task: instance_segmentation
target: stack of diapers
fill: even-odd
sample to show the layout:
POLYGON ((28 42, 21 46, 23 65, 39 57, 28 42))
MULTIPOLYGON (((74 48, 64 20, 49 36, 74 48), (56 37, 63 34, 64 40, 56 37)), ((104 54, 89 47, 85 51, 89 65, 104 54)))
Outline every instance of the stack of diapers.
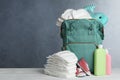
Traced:
POLYGON ((61 25, 64 20, 75 19, 91 19, 92 18, 88 12, 89 11, 87 11, 84 9, 77 9, 79 10, 72 9, 69 9, 65 10, 65 12, 60 16, 62 17, 59 17, 56 24, 57 26, 61 26, 61 25))
POLYGON ((66 78, 72 78, 76 76, 75 72, 76 74, 76 64, 78 60, 74 53, 73 53, 69 51, 61 51, 59 52, 58 52, 54 54, 47 57, 47 63, 46 63, 44 71, 45 73, 46 74, 57 77, 66 78))

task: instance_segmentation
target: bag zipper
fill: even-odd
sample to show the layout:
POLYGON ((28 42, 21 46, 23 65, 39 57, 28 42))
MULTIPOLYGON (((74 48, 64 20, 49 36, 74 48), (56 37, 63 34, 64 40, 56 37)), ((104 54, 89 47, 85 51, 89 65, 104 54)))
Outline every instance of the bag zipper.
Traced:
POLYGON ((70 44, 94 44, 96 47, 97 49, 98 45, 94 42, 68 42, 70 43, 66 43, 63 47, 63 50, 66 50, 66 46, 70 44))

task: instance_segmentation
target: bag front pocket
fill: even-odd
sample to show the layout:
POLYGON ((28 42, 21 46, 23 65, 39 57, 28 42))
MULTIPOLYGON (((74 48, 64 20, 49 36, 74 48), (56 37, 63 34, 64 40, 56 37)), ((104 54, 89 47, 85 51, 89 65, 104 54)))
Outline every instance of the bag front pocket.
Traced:
POLYGON ((94 65, 93 62, 94 57, 93 59, 95 48, 96 50, 97 45, 95 43, 91 42, 78 42, 74 43, 70 43, 66 44, 65 48, 64 46, 65 50, 68 50, 72 52, 77 56, 78 60, 81 60, 79 59, 84 58, 87 62, 90 68, 90 69, 92 73, 94 69, 93 68, 94 65))

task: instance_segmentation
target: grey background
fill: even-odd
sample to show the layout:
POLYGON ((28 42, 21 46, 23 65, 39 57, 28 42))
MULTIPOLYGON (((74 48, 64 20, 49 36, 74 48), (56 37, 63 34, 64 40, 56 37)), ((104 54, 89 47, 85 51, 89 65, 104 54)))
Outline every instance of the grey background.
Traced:
POLYGON ((120 30, 120 24, 119 26, 120 20, 120 9, 119 11, 120 5, 119 6, 120 1, 118 0, 0 0, 0 67, 43 67, 46 61, 46 56, 47 56, 54 53, 58 51, 60 51, 62 42, 60 37, 59 34, 59 28, 55 25, 57 19, 61 14, 65 10, 69 8, 79 9, 86 5, 95 3, 97 7, 95 11, 100 11, 105 13, 109 17, 109 21, 105 28, 105 34, 104 47, 109 49, 109 51, 112 56, 112 67, 120 67, 120 63, 119 65, 120 59, 120 53, 119 55, 120 49, 120 36, 119 38, 120 30))

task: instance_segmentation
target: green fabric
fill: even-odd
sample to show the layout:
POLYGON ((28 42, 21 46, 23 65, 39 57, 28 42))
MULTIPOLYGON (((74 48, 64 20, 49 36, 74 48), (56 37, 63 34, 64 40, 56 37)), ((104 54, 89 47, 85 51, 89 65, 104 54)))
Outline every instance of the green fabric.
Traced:
POLYGON ((65 50, 69 50, 75 53, 75 55, 79 58, 77 59, 82 59, 80 58, 84 57, 86 61, 87 61, 90 68, 91 72, 93 72, 93 54, 95 50, 97 45, 102 43, 103 38, 104 40, 103 25, 101 23, 94 19, 77 19, 75 20, 66 20, 62 23, 61 30, 61 36, 63 40, 63 45, 62 49, 65 50))

